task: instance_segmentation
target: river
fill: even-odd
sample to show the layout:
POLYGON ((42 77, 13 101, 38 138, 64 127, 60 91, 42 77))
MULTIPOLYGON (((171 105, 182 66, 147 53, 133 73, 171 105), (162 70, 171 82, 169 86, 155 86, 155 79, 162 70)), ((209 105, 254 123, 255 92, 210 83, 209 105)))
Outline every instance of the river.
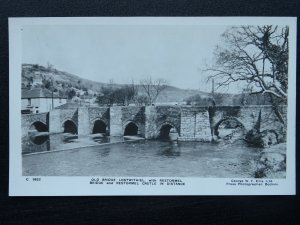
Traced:
POLYGON ((158 177, 204 177, 225 178, 232 177, 247 178, 254 177, 253 161, 259 157, 259 149, 248 147, 241 143, 236 144, 188 142, 166 141, 155 141, 143 140, 127 142, 123 142, 123 138, 112 139, 105 137, 87 137, 79 138, 60 134, 58 135, 41 136, 39 142, 26 139, 22 140, 23 154, 22 159, 23 175, 28 176, 129 176, 158 177), (98 146, 83 147, 92 144, 98 146), (65 149, 65 151, 60 151, 60 149, 65 149))

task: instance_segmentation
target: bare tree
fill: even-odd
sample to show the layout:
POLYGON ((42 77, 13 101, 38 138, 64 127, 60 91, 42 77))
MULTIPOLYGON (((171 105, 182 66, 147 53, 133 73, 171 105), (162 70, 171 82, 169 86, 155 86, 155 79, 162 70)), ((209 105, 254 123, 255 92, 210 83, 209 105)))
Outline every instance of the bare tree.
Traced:
POLYGON ((164 79, 158 78, 160 79, 153 80, 151 76, 147 78, 140 81, 140 84, 146 95, 148 99, 148 104, 152 105, 156 100, 163 90, 165 90, 168 84, 168 82, 164 79))
POLYGON ((289 30, 287 26, 280 29, 276 26, 274 28, 271 24, 270 26, 255 27, 251 26, 234 27, 226 31, 223 35, 225 43, 225 48, 217 47, 215 54, 216 58, 216 64, 207 70, 213 72, 209 77, 209 79, 216 77, 219 81, 217 87, 226 86, 234 82, 243 81, 250 87, 260 93, 269 93, 279 98, 285 99, 287 95, 288 79, 287 81, 288 69, 288 36, 289 30))
MULTIPOLYGON (((222 36, 224 39, 224 47, 217 46, 215 53, 216 63, 204 71, 211 73, 207 79, 214 79, 219 82, 215 88, 226 87, 233 83, 238 83, 249 90, 252 90, 252 94, 257 93, 270 95, 274 108, 278 111, 277 105, 287 100, 288 80, 288 67, 289 29, 287 26, 281 27, 269 25, 263 26, 249 26, 233 27, 227 30, 222 36)), ((283 122, 282 117, 279 116, 281 121, 283 122)))
POLYGON ((149 104, 148 101, 148 97, 144 95, 136 95, 134 101, 135 99, 135 104, 139 106, 147 105, 149 104))

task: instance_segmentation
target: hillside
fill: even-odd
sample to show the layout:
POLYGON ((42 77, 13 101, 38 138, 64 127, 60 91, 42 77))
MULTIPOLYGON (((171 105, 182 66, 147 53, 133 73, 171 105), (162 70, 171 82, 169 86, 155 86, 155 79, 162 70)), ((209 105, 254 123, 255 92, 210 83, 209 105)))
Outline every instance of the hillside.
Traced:
MULTIPOLYGON (((126 86, 125 84, 109 83, 105 83, 88 80, 76 75, 57 70, 51 66, 46 67, 34 64, 22 64, 22 88, 40 87, 52 90, 61 96, 64 96, 71 100, 75 96, 79 97, 79 99, 95 99, 102 94, 104 88, 111 88, 115 90, 126 86)), ((167 86, 161 94, 157 97, 156 103, 175 103, 190 102, 190 104, 203 105, 209 104, 208 100, 210 95, 209 93, 191 89, 182 89, 172 86, 167 86)), ((236 94, 220 93, 215 93, 214 97, 216 105, 270 105, 271 103, 268 95, 253 94, 247 93, 236 94)), ((136 84, 134 87, 139 96, 145 95, 145 91, 141 85, 136 84)))
MULTIPOLYGON (((112 84, 93 81, 80 77, 80 76, 61 71, 58 70, 52 67, 46 67, 38 65, 32 64, 22 64, 22 87, 27 87, 33 84, 41 86, 48 89, 52 88, 52 82, 55 89, 63 94, 68 95, 68 91, 72 89, 76 90, 76 93, 82 91, 95 94, 96 96, 100 92, 102 87, 107 87, 112 84)), ((194 90, 188 90, 177 88, 172 86, 168 86, 161 94, 158 98, 156 102, 162 102, 166 103, 171 102, 183 102, 189 97, 193 95, 199 94, 202 96, 207 96, 207 93, 194 90)), ((144 90, 140 85, 136 85, 139 94, 144 94, 144 90)), ((119 88, 125 85, 119 84, 113 84, 113 88, 119 88)))
POLYGON ((76 75, 61 71, 55 69, 51 67, 47 68, 43 66, 31 64, 23 64, 22 67, 22 83, 24 83, 32 81, 32 79, 53 80, 55 86, 59 84, 64 84, 67 86, 76 87, 81 88, 80 87, 96 91, 100 90, 104 83, 97 82, 86 79, 83 78, 76 75))

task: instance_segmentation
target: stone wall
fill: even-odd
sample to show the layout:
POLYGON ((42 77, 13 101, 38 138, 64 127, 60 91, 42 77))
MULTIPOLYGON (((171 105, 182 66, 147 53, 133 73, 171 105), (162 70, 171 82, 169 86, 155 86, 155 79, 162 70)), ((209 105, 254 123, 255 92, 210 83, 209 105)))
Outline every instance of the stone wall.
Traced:
MULTIPOLYGON (((188 106, 149 106, 145 107, 127 106, 115 106, 113 107, 92 107, 90 108, 82 107, 71 109, 55 109, 47 113, 34 114, 26 115, 22 115, 22 137, 27 135, 29 128, 34 122, 39 121, 49 126, 49 132, 63 132, 63 123, 67 120, 72 120, 77 126, 79 135, 87 135, 92 133, 93 127, 96 120, 102 120, 108 126, 111 136, 123 136, 125 128, 129 122, 134 122, 138 127, 138 133, 145 138, 150 139, 158 137, 161 127, 166 124, 173 126, 179 134, 179 140, 186 141, 192 140, 203 141, 210 141, 212 137, 212 131, 224 120, 232 118, 242 124, 246 131, 252 129, 257 121, 261 110, 261 131, 268 130, 274 130, 279 134, 283 134, 286 128, 278 119, 271 106, 246 106, 248 107, 234 106, 202 107, 188 106)), ((286 106, 280 108, 286 123, 286 106)))
POLYGON ((180 136, 181 111, 181 108, 178 106, 147 106, 145 112, 146 116, 145 117, 146 120, 145 125, 145 137, 149 139, 156 138, 157 138, 163 125, 168 124, 174 127, 180 136))
POLYGON ((41 122, 47 126, 49 130, 49 113, 39 113, 37 114, 29 114, 21 115, 21 119, 22 137, 26 136, 28 133, 30 127, 33 123, 38 121, 41 122))
POLYGON ((76 108, 72 109, 55 109, 50 111, 49 114, 49 121, 51 121, 49 124, 49 132, 55 133, 59 133, 64 131, 64 122, 67 122, 65 121, 70 120, 74 122, 78 130, 78 109, 76 108))
POLYGON ((156 111, 155 106, 149 106, 145 107, 145 138, 148 139, 152 139, 156 138, 157 132, 157 124, 153 121, 156 121, 157 117, 157 115, 156 111))
POLYGON ((77 127, 78 127, 78 108, 74 108, 76 109, 59 109, 61 110, 60 113, 60 117, 61 125, 63 125, 63 124, 66 120, 70 120, 74 122, 77 127))
POLYGON ((128 107, 123 107, 121 108, 122 116, 122 136, 124 133, 124 131, 127 124, 131 122, 135 123, 138 127, 138 134, 144 137, 145 137, 145 107, 127 106, 128 107))
POLYGON ((123 136, 122 123, 122 107, 120 106, 115 106, 110 108, 110 136, 123 136))
POLYGON ((89 134, 91 134, 93 130, 95 121, 100 120, 104 122, 108 128, 109 130, 110 128, 110 108, 108 107, 90 107, 89 109, 88 107, 88 112, 89 122, 88 120, 89 128, 89 134))
POLYGON ((90 132, 89 112, 89 109, 85 107, 82 107, 78 108, 78 135, 88 135, 90 132))
POLYGON ((182 108, 181 109, 181 128, 179 140, 182 141, 189 141, 193 140, 202 141, 210 141, 211 139, 211 132, 209 119, 209 115, 208 111, 206 107, 184 107, 182 108))

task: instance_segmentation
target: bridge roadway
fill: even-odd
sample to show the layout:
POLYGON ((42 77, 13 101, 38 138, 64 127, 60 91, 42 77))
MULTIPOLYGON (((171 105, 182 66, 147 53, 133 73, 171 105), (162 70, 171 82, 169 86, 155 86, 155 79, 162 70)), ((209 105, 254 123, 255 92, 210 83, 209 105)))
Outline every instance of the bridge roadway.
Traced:
MULTIPOLYGON (((72 133, 80 135, 87 135, 95 133, 105 133, 110 136, 139 135, 147 139, 152 139, 169 134, 169 132, 177 132, 181 141, 209 141, 217 135, 219 127, 227 121, 234 121, 242 127, 244 132, 246 132, 253 128, 257 121, 261 110, 261 130, 271 129, 277 131, 284 129, 282 124, 278 120, 271 106, 248 106, 244 107, 238 106, 225 106, 207 107, 185 106, 144 106, 140 107, 136 106, 115 106, 111 107, 81 107, 69 109, 55 109, 47 113, 22 115, 22 137, 26 136, 31 129, 43 132, 48 131, 52 133, 59 133, 63 132, 72 133)), ((283 106, 281 110, 286 120, 286 107, 283 106)))

